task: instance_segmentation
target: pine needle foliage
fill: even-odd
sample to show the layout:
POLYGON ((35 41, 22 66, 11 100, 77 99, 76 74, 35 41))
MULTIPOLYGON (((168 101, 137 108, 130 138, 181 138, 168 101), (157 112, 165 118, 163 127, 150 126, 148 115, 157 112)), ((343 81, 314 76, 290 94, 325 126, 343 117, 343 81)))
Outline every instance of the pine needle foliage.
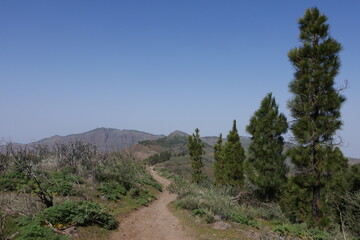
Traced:
POLYGON ((240 142, 240 137, 236 125, 236 120, 234 120, 232 129, 227 136, 227 141, 224 145, 221 151, 222 155, 223 167, 221 175, 222 183, 227 184, 231 186, 236 186, 238 187, 244 185, 244 178, 243 163, 245 159, 245 152, 240 142))
POLYGON ((259 109, 254 114, 250 120, 250 122, 246 129, 252 136, 252 141, 249 147, 247 167, 248 172, 247 175, 250 181, 257 186, 260 196, 267 201, 274 201, 279 195, 281 186, 286 182, 286 176, 288 169, 285 163, 285 156, 282 154, 284 145, 284 141, 282 134, 286 133, 288 127, 287 120, 284 114, 280 113, 274 97, 269 93, 262 101, 259 109))
POLYGON ((199 134, 199 130, 197 127, 194 134, 189 136, 188 139, 188 149, 191 161, 191 165, 193 170, 192 175, 192 182, 199 183, 204 180, 206 179, 206 175, 203 174, 202 169, 204 167, 203 160, 203 156, 205 153, 204 148, 204 144, 201 139, 199 134))
POLYGON ((214 146, 214 160, 215 158, 214 167, 214 171, 215 183, 220 185, 225 183, 224 180, 223 174, 224 168, 224 160, 222 148, 223 148, 222 138, 222 134, 220 134, 216 144, 214 146))
POLYGON ((293 119, 293 123, 290 127, 298 146, 292 149, 288 153, 297 168, 297 173, 295 182, 311 196, 311 212, 306 213, 310 215, 315 223, 319 221, 325 212, 323 209, 327 205, 325 201, 327 197, 325 191, 328 185, 334 184, 336 174, 342 171, 347 162, 338 148, 334 148, 334 136, 336 131, 340 129, 342 123, 340 119, 341 115, 340 110, 341 106, 345 99, 334 86, 334 78, 338 73, 340 65, 339 54, 342 45, 329 36, 329 25, 326 23, 327 17, 321 14, 317 8, 307 9, 304 16, 299 19, 300 40, 302 45, 291 50, 288 54, 289 59, 295 69, 294 79, 289 86, 290 90, 293 94, 293 98, 288 103, 293 119))

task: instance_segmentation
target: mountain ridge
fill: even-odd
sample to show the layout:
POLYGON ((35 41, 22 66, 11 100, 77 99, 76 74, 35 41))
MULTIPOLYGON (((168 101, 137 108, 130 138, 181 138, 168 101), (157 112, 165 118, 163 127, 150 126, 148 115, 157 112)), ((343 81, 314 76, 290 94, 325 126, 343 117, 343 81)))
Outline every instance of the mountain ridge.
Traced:
POLYGON ((56 135, 33 142, 26 144, 12 143, 16 146, 25 146, 44 145, 50 147, 54 146, 56 144, 60 144, 67 143, 75 141, 80 141, 96 145, 99 151, 109 152, 114 151, 120 151, 125 149, 141 141, 150 140, 154 140, 165 137, 164 135, 157 135, 144 132, 136 130, 129 130, 125 129, 121 130, 113 128, 108 128, 102 127, 81 133, 65 135, 65 136, 56 135))
MULTIPOLYGON (((175 142, 181 139, 186 140, 190 134, 179 130, 175 130, 167 135, 159 134, 159 135, 148 133, 143 131, 128 129, 121 129, 100 127, 81 133, 71 134, 63 136, 59 135, 56 135, 26 144, 13 143, 13 146, 32 146, 41 144, 51 147, 57 144, 67 143, 78 140, 96 145, 99 151, 107 152, 116 151, 125 151, 128 153, 133 153, 137 152, 141 159, 162 151, 166 151, 166 148, 158 147, 153 149, 148 146, 145 147, 141 142, 154 141, 161 139, 163 143, 169 141, 175 142), (139 144, 141 146, 135 146, 139 144), (140 152, 144 151, 144 153, 140 152)), ((204 143, 211 147, 217 142, 218 137, 214 136, 204 136, 202 139, 204 143)), ((240 136, 240 141, 245 149, 250 143, 250 138, 246 136, 240 136)), ((360 159, 356 158, 348 157, 349 161, 351 165, 360 163, 360 159)), ((182 148, 187 145, 181 144, 182 148)), ((223 142, 227 141, 224 137, 223 142)), ((0 148, 4 148, 2 145, 0 148)))

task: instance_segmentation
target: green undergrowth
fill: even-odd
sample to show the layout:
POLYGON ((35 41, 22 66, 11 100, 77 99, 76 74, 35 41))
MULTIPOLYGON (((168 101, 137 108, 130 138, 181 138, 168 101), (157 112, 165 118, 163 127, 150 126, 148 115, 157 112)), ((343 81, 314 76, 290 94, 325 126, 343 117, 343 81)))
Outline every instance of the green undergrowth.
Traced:
POLYGON ((35 183, 33 179, 27 178, 25 174, 14 167, 10 167, 8 171, 0 176, 0 194, 14 196, 18 193, 26 195, 34 201, 39 201, 37 193, 41 190, 53 199, 53 206, 43 206, 39 209, 33 209, 34 216, 19 217, 15 214, 7 216, 4 231, 7 237, 17 232, 16 239, 40 239, 61 240, 70 238, 55 233, 50 226, 61 229, 71 226, 77 226, 79 236, 73 239, 107 239, 113 229, 117 229, 119 215, 129 212, 142 206, 148 206, 150 202, 156 199, 156 195, 162 190, 162 186, 149 174, 144 165, 119 158, 118 156, 109 157, 99 164, 90 175, 81 175, 75 168, 60 168, 58 172, 53 169, 42 169, 34 171, 40 184, 35 183))
MULTIPOLYGON (((187 221, 196 221, 193 219, 201 219, 203 229, 200 234, 206 235, 210 239, 237 239, 233 237, 237 235, 231 230, 220 230, 223 231, 219 236, 213 232, 217 230, 212 229, 210 224, 220 220, 230 223, 234 229, 238 232, 238 239, 259 239, 267 236, 271 236, 276 239, 284 238, 299 239, 314 239, 318 240, 335 239, 341 236, 339 231, 335 230, 331 233, 311 227, 305 224, 293 224, 288 220, 278 204, 274 203, 266 203, 258 201, 253 201, 243 202, 235 198, 234 189, 225 186, 219 187, 206 184, 203 186, 193 184, 176 175, 171 175, 172 183, 168 186, 169 191, 177 194, 178 198, 173 204, 174 211, 179 212, 182 210, 189 211, 192 219, 186 216, 187 221), (213 233, 220 238, 214 238, 209 237, 213 233), (251 233, 244 231, 245 225, 251 233), (224 231, 230 233, 227 237, 224 231)), ((164 175, 168 175, 167 171, 163 170, 164 175)), ((194 226, 194 223, 189 224, 194 226)))
POLYGON ((17 240, 42 239, 59 240, 70 239, 69 237, 56 234, 51 227, 58 229, 62 229, 71 226, 91 226, 95 225, 108 230, 117 229, 118 224, 113 215, 110 214, 107 208, 96 202, 88 201, 82 201, 78 202, 68 201, 63 203, 55 205, 37 213, 35 216, 29 216, 13 217, 7 224, 5 231, 6 235, 10 236, 17 232, 16 238, 17 240))
POLYGON ((293 237, 309 239, 317 240, 336 239, 331 234, 321 230, 314 228, 310 228, 305 224, 283 224, 273 228, 274 232, 278 233, 281 237, 285 237, 285 238, 289 237, 293 237))
POLYGON ((159 167, 155 167, 154 170, 156 171, 163 177, 170 179, 174 176, 175 176, 174 174, 169 172, 166 168, 159 167))
POLYGON ((101 193, 102 196, 106 197, 107 200, 114 201, 118 200, 127 193, 126 189, 121 185, 115 182, 110 183, 104 182, 106 183, 102 183, 100 187, 96 189, 101 193))
MULTIPOLYGON (((81 176, 61 170, 62 171, 52 171, 38 170, 33 173, 37 175, 37 179, 36 179, 39 183, 41 188, 45 190, 49 193, 55 196, 74 196, 79 194, 74 187, 85 183, 81 176)), ((10 192, 13 191, 21 191, 30 192, 31 190, 36 191, 37 188, 33 179, 29 179, 28 176, 15 165, 8 171, 0 176, 0 191, 10 192)))
POLYGON ((261 236, 260 230, 245 224, 240 224, 234 225, 233 223, 231 228, 220 230, 213 229, 211 224, 208 224, 205 220, 205 215, 199 216, 198 213, 177 207, 175 203, 172 203, 169 208, 172 213, 179 219, 182 225, 187 226, 187 232, 194 236, 195 239, 202 240, 235 240, 240 239, 244 240, 257 239, 261 239, 254 236, 261 236), (205 221, 198 221, 199 218, 205 221))
POLYGON ((83 226, 94 225, 94 224, 109 230, 116 229, 118 224, 112 215, 108 213, 107 209, 96 202, 86 201, 75 202, 71 201, 68 201, 63 203, 46 209, 39 214, 39 217, 43 220, 49 222, 54 226, 59 226, 60 229, 64 226, 71 225, 83 226))

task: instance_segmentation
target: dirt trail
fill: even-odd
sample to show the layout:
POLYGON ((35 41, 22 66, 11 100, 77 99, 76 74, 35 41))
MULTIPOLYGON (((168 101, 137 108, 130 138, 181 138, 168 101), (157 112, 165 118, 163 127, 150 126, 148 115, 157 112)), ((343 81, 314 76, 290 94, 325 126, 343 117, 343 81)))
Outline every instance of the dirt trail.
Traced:
POLYGON ((176 199, 176 195, 168 192, 165 188, 170 184, 169 180, 160 176, 151 168, 150 172, 155 179, 163 185, 163 192, 159 194, 158 199, 149 205, 149 207, 144 207, 129 214, 127 217, 119 219, 120 225, 119 230, 112 235, 110 239, 113 240, 196 240, 190 236, 182 225, 181 225, 179 221, 169 210, 167 206, 168 204, 176 199))

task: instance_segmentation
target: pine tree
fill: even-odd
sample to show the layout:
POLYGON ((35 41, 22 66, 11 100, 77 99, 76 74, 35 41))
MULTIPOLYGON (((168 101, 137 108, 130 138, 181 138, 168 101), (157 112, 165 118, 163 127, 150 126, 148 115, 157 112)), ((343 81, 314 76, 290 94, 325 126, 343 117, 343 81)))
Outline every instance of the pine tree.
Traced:
POLYGON ((245 155, 244 150, 240 142, 240 137, 238 133, 236 125, 236 121, 234 120, 232 129, 229 133, 227 137, 227 141, 223 147, 221 153, 222 151, 223 163, 224 161, 223 168, 222 177, 225 184, 228 184, 232 186, 242 186, 244 182, 243 163, 245 159, 245 155))
POLYGON ((340 66, 339 55, 342 46, 335 40, 329 36, 328 30, 327 17, 321 14, 317 8, 311 8, 306 11, 304 16, 299 21, 300 36, 299 36, 302 46, 293 49, 288 53, 289 58, 295 69, 294 79, 289 86, 290 90, 294 95, 288 104, 294 119, 291 129, 298 146, 289 151, 289 155, 297 168, 297 174, 294 182, 307 191, 311 198, 311 213, 308 213, 316 223, 318 222, 323 214, 322 208, 326 206, 326 188, 334 182, 338 172, 343 171, 344 161, 346 161, 339 149, 333 146, 335 132, 342 126, 340 110, 341 106, 345 99, 334 87, 334 79, 338 72, 340 66))
POLYGON ((275 99, 270 92, 262 101, 259 109, 254 113, 246 130, 252 135, 252 141, 249 147, 248 168, 248 177, 251 182, 258 187, 258 191, 262 197, 268 201, 275 200, 280 191, 280 187, 286 182, 286 174, 288 169, 285 163, 285 157, 282 153, 283 151, 284 141, 282 134, 286 133, 288 126, 286 118, 282 113, 279 113, 275 99))
POLYGON ((192 177, 192 182, 198 183, 207 178, 206 177, 203 173, 202 169, 204 166, 202 159, 205 152, 203 149, 204 145, 200 137, 198 128, 195 129, 195 134, 189 136, 188 139, 188 150, 190 155, 192 170, 193 168, 192 177))
POLYGON ((215 183, 218 184, 224 184, 223 171, 224 167, 223 154, 222 147, 223 149, 222 139, 222 135, 221 133, 218 139, 217 144, 214 145, 214 157, 215 161, 214 164, 214 171, 215 183))

